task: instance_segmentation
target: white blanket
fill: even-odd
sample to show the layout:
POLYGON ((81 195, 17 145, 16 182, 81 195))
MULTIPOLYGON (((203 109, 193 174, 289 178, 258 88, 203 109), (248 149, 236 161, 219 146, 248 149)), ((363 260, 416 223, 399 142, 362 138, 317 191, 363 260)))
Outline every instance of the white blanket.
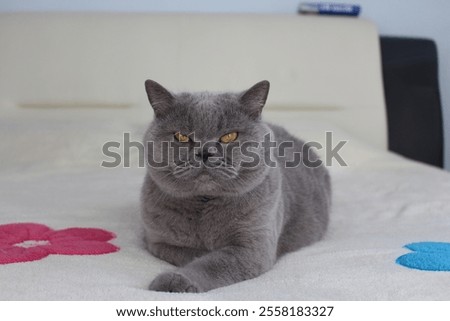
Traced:
MULTIPOLYGON (((157 273, 173 269, 171 265, 152 256, 145 250, 139 214, 139 194, 145 170, 136 166, 136 149, 133 150, 132 168, 104 168, 100 166, 102 160, 112 161, 101 153, 103 143, 109 140, 123 142, 121 133, 130 131, 132 140, 140 140, 146 122, 152 118, 148 109, 100 110, 42 110, 4 111, 0 121, 1 153, 0 182, 0 225, 24 222, 43 224, 55 230, 79 227, 101 229, 114 233, 116 237, 108 242, 120 248, 117 252, 98 255, 75 255, 53 254, 38 260, 18 263, 0 264, 0 300, 450 300, 449 271, 426 271, 397 264, 397 258, 412 251, 403 247, 414 242, 450 242, 450 174, 441 170, 407 160, 393 154, 375 149, 352 137, 340 153, 349 166, 343 168, 335 163, 330 168, 333 186, 333 205, 329 230, 323 241, 282 257, 272 270, 257 278, 201 294, 175 294, 151 292, 146 289, 157 273)), ((339 139, 349 139, 347 134, 329 125, 301 121, 301 115, 271 112, 265 117, 284 125, 303 138, 324 140, 324 130, 333 129, 334 146, 339 139)), ((411 260, 425 267, 427 262, 433 265, 433 255, 450 257, 450 253, 430 253, 421 264, 420 258, 411 260)), ((445 269, 445 259, 436 261, 439 269, 445 269)))

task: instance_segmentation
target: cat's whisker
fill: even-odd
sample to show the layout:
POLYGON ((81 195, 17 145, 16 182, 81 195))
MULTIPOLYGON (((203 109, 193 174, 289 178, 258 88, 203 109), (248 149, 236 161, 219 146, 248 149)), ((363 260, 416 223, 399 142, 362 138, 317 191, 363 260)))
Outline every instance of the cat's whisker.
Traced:
POLYGON ((187 176, 189 174, 186 170, 185 172, 183 172, 177 175, 177 178, 181 178, 187 176))
POLYGON ((174 174, 173 173, 172 171, 167 172, 169 173, 165 173, 167 174, 162 177, 165 178, 174 174))
POLYGON ((174 169, 172 173, 175 175, 179 173, 182 173, 186 171, 187 170, 188 170, 187 168, 183 167, 178 167, 174 169))

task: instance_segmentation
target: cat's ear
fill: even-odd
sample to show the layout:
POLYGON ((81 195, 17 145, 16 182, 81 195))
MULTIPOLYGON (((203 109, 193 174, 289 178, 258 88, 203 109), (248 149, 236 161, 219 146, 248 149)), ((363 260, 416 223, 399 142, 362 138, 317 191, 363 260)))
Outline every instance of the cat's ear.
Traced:
POLYGON ((154 110, 156 117, 162 116, 166 114, 173 104, 174 98, 172 94, 160 84, 150 79, 145 81, 145 86, 148 98, 151 105, 154 110))
POLYGON ((259 119, 263 108, 266 102, 270 88, 270 84, 268 80, 264 80, 259 82, 246 91, 241 94, 239 100, 247 112, 251 117, 255 119, 259 119))

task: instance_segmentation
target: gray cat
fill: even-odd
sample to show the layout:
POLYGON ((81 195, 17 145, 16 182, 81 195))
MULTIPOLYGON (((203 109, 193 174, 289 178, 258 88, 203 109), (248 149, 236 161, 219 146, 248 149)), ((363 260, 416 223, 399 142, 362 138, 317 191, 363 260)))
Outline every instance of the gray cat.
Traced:
POLYGON ((150 285, 150 290, 170 292, 202 292, 256 277, 269 270, 281 255, 320 240, 327 228, 331 195, 330 180, 327 170, 307 144, 292 136, 284 128, 261 122, 261 113, 268 95, 269 81, 261 81, 243 93, 187 93, 173 94, 154 81, 148 79, 144 84, 155 115, 144 137, 148 167, 141 195, 142 216, 145 224, 147 249, 157 257, 179 267, 175 271, 163 273, 156 277, 150 285), (295 166, 286 166, 291 161, 300 155, 301 162, 295 166), (276 149, 283 142, 291 142, 292 148, 276 149), (269 136, 272 142, 263 143, 269 136))

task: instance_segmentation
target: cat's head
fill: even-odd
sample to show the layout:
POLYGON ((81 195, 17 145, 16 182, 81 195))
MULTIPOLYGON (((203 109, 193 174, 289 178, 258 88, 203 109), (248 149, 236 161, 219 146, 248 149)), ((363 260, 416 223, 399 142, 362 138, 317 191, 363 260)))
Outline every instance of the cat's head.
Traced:
POLYGON ((267 169, 263 159, 266 152, 262 147, 261 142, 270 130, 266 124, 261 121, 261 113, 269 93, 269 81, 262 81, 245 91, 238 93, 172 93, 159 84, 151 80, 146 80, 145 85, 150 103, 154 110, 154 117, 144 137, 149 175, 162 190, 170 194, 184 196, 207 195, 215 196, 239 194, 252 189, 264 179, 267 169))

